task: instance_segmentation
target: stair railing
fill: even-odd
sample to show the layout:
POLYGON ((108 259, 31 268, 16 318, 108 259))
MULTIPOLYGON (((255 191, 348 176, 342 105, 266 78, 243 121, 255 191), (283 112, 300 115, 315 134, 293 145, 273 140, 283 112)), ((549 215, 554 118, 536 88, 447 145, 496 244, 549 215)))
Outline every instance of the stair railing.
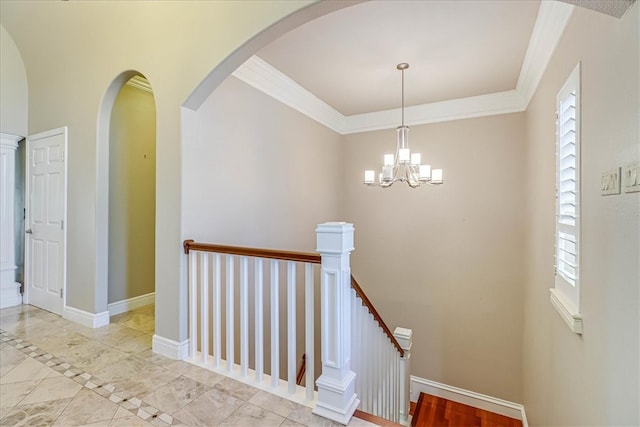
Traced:
POLYGON ((349 257, 353 247, 353 225, 344 223, 324 223, 317 227, 317 249, 319 254, 196 243, 191 239, 183 243, 188 258, 189 307, 189 356, 188 361, 314 408, 313 413, 343 424, 348 423, 356 409, 396 422, 407 424, 409 409, 409 352, 411 345, 411 331, 399 327, 393 334, 350 273, 349 257), (314 364, 314 290, 316 286, 316 275, 321 277, 321 346, 322 373, 315 379, 314 364), (286 281, 286 374, 280 374, 280 280, 286 281), (304 347, 296 342, 297 290, 304 295, 304 347), (296 374, 296 361, 300 360, 301 354, 305 354, 305 387, 298 386, 300 379, 296 374), (269 312, 269 325, 264 325, 265 306, 269 312), (239 317, 239 336, 235 337, 236 317, 239 317), (270 346, 264 344, 265 332, 270 334, 270 346), (268 284, 269 299, 264 298, 265 284, 268 284), (286 276, 280 276, 280 266, 285 266, 286 276), (270 368, 263 365, 267 356, 270 360, 270 368), (235 302, 236 291, 239 295, 239 302, 235 302), (254 351, 250 356, 250 346, 254 351))
POLYGON ((189 258, 188 271, 189 297, 189 361, 257 387, 302 403, 316 402, 314 386, 314 282, 321 258, 316 254, 197 243, 192 240, 185 240, 184 249, 189 258), (304 293, 304 347, 297 344, 297 292, 304 293), (303 389, 297 385, 296 364, 302 353, 307 354, 306 385, 303 389), (280 295, 281 281, 286 281, 286 323, 286 335, 280 332, 280 295), (280 361, 281 337, 286 344, 286 374, 280 375, 280 361), (239 311, 239 331, 236 332, 236 311, 239 311), (269 317, 268 323, 263 320, 268 311, 269 317), (265 299, 265 287, 269 295, 265 299), (240 301, 235 300, 237 292, 240 301))
POLYGON ((352 312, 352 352, 351 367, 357 374, 356 392, 361 400, 360 410, 400 424, 408 424, 410 393, 410 368, 409 364, 412 334, 412 330, 398 327, 392 333, 362 289, 352 275, 351 280, 352 290, 351 294, 352 312))

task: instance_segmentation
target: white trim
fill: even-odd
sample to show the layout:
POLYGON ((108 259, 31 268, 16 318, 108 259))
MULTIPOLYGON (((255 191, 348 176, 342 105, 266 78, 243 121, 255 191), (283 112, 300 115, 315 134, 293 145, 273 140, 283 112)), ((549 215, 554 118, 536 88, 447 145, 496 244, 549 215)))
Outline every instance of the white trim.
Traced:
POLYGON ((342 134, 345 127, 345 117, 337 111, 293 80, 260 58, 254 55, 233 72, 233 76, 260 91, 335 131, 342 134))
POLYGON ((18 145, 19 142, 24 139, 24 137, 16 135, 5 133, 0 133, 0 145, 4 148, 17 149, 18 145))
POLYGON ((110 316, 112 316, 130 311, 135 309, 141 307, 155 303, 155 291, 147 294, 108 304, 108 311, 110 316))
MULTIPOLYGON (((552 55, 576 6, 556 1, 542 1, 515 89, 502 92, 407 107, 405 111, 408 125, 417 125, 525 111, 537 88, 552 55)), ((232 73, 233 76, 338 133, 342 135, 397 127, 400 109, 393 109, 349 116, 344 116, 293 80, 260 58, 254 55, 232 73)))
POLYGON ((516 419, 521 420, 524 427, 528 427, 525 413, 525 409, 523 405, 467 390, 447 385, 415 376, 411 376, 411 401, 416 402, 421 392, 488 411, 516 419))
POLYGON ((154 334, 152 340, 152 350, 153 352, 172 359, 179 360, 185 360, 188 356, 188 348, 189 340, 179 342, 154 334))
POLYGON ((517 84, 517 88, 526 109, 536 90, 550 60, 574 10, 575 6, 560 1, 542 1, 540 7, 535 25, 533 30, 517 84))
POLYGON ((577 334, 582 334, 583 330, 583 325, 582 316, 563 294, 562 292, 555 288, 550 288, 550 299, 552 304, 557 311, 573 332, 577 334))
POLYGON ((126 84, 132 87, 149 93, 153 93, 153 91, 151 85, 147 79, 141 76, 137 75, 127 81, 126 84))
POLYGON ((17 282, 3 283, 0 282, 0 309, 15 306, 22 304, 22 295, 20 292, 20 283, 17 282))
POLYGON ((90 328, 97 328, 105 326, 109 324, 109 312, 105 311, 100 313, 91 313, 69 306, 64 306, 63 311, 63 316, 64 318, 90 328))
MULTIPOLYGON (((518 91, 512 90, 503 92, 420 105, 405 107, 405 123, 410 126, 464 119, 524 111, 525 107, 518 91)), ((387 110, 350 116, 346 117, 346 126, 340 134, 348 134, 385 129, 396 128, 398 124, 398 118, 402 114, 400 109, 387 110)))

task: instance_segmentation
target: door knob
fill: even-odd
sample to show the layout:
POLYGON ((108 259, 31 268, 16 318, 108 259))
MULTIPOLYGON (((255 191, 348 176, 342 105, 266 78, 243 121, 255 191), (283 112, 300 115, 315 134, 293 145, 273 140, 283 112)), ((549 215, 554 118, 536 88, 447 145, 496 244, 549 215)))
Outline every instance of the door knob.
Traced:
POLYGON ((27 234, 32 234, 32 232, 33 234, 32 229, 29 229, 25 230, 26 235, 27 234))

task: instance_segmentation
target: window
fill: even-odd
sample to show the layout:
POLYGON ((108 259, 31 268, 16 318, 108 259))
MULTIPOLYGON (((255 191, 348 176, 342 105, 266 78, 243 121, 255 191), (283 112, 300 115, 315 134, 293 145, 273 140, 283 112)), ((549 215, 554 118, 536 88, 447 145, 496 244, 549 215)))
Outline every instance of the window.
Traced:
POLYGON ((582 319, 580 311, 580 64, 578 64, 557 95, 556 109, 556 214, 555 253, 555 284, 551 291, 551 302, 572 330, 577 334, 582 334, 582 319))

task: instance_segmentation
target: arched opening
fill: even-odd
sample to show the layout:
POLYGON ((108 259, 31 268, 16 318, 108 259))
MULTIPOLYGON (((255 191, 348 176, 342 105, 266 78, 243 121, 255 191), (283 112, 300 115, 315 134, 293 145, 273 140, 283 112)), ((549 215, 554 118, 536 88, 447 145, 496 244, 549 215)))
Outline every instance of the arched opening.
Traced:
POLYGON ((155 101, 151 85, 144 77, 137 75, 127 81, 118 93, 111 112, 109 135, 109 195, 108 306, 112 321, 125 322, 141 332, 152 333, 154 329, 155 273, 155 188, 156 116, 155 101), (136 322, 129 322, 135 316, 136 322))
POLYGON ((98 116, 97 171, 96 230, 96 312, 115 315, 153 302, 155 287, 155 144, 156 117, 155 100, 149 83, 140 72, 129 70, 118 75, 108 87, 103 98, 98 116), (144 214, 138 216, 135 209, 141 205, 145 205, 144 214), (135 254, 144 245, 144 256, 135 254))

